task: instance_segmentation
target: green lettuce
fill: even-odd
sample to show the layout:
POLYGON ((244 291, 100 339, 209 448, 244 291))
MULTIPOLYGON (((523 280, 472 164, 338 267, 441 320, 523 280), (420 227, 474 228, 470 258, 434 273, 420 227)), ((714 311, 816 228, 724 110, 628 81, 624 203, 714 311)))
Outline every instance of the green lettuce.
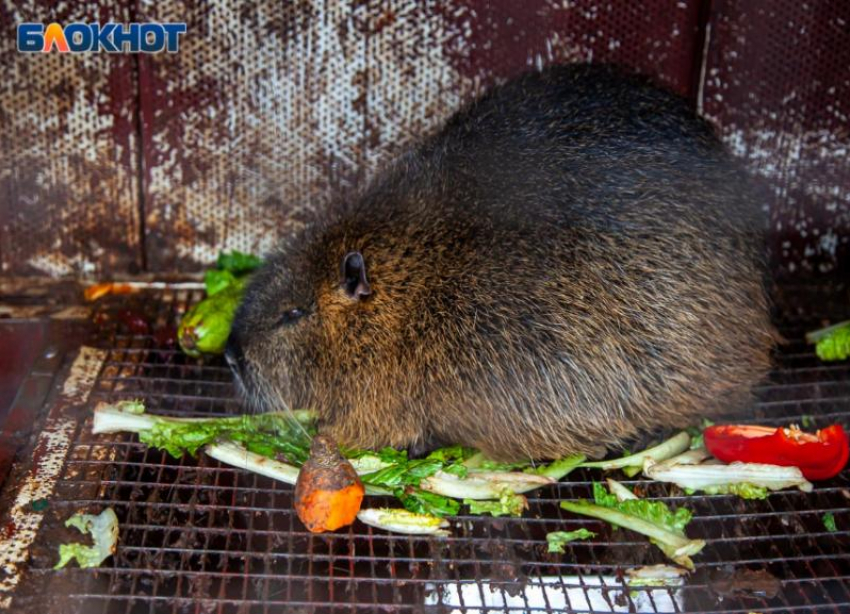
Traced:
POLYGON ((279 412, 211 418, 182 419, 147 414, 141 401, 122 401, 110 406, 101 406, 95 412, 94 432, 108 432, 131 431, 138 433, 141 442, 166 451, 176 459, 186 453, 194 456, 200 448, 219 440, 228 440, 241 444, 250 451, 271 458, 281 455, 289 462, 299 465, 309 456, 310 438, 314 431, 313 418, 311 412, 279 412))
POLYGON ((597 518, 616 526, 633 530, 649 537, 651 542, 657 546, 673 561, 689 569, 694 569, 690 556, 700 552, 705 545, 704 540, 691 540, 685 535, 684 530, 692 517, 691 512, 685 508, 671 509, 661 501, 651 501, 637 498, 620 501, 616 495, 609 493, 601 483, 593 483, 594 504, 585 500, 560 502, 561 507, 568 511, 597 518))
POLYGON ((548 545, 548 552, 563 554, 565 546, 569 542, 577 540, 583 540, 595 537, 597 534, 584 528, 581 528, 576 530, 567 532, 561 531, 552 532, 548 533, 546 537, 548 545))
POLYGON ((75 558, 80 568, 99 567, 105 559, 114 554, 117 544, 119 530, 117 516, 112 508, 107 508, 98 515, 76 513, 65 522, 65 527, 74 527, 82 533, 91 535, 93 544, 89 546, 76 542, 59 545, 59 560, 54 569, 61 569, 75 558))
POLYGON ((822 520, 824 527, 830 532, 835 532, 838 530, 836 524, 835 519, 833 514, 829 512, 823 515, 822 520))
POLYGON ((606 470, 620 469, 628 472, 628 474, 634 475, 641 470, 648 459, 657 462, 662 461, 680 454, 689 448, 691 444, 691 437, 685 430, 681 432, 655 446, 634 454, 627 454, 620 458, 582 463, 580 466, 588 468, 596 468, 606 470))
POLYGON ((823 361, 838 361, 850 358, 850 320, 805 334, 808 343, 814 343, 816 353, 819 359, 823 361))
POLYGON ((528 507, 527 499, 523 495, 514 493, 511 489, 503 489, 498 500, 478 500, 464 499, 464 505, 468 505, 470 514, 479 515, 488 514, 495 517, 502 516, 521 516, 523 511, 528 507))
MULTIPOLYGON (((726 485, 710 486, 699 490, 707 495, 735 495, 741 498, 751 500, 762 500, 767 498, 770 490, 765 487, 747 483, 731 483, 726 485)), ((686 494, 694 494, 698 490, 692 489, 685 489, 686 494)))
POLYGON ((455 499, 416 488, 400 488, 393 491, 394 494, 408 511, 418 514, 423 514, 437 517, 454 516, 458 514, 460 510, 460 502, 455 499))
POLYGON ((204 283, 207 296, 212 296, 225 289, 232 286, 240 286, 240 290, 244 284, 244 280, 241 280, 229 271, 225 270, 212 269, 205 272, 204 277, 204 283))
POLYGON ((525 472, 552 478, 557 481, 562 479, 574 469, 586 461, 586 456, 578 454, 568 456, 554 461, 548 464, 525 469, 525 472))
POLYGON ((254 255, 234 250, 230 252, 220 252, 217 261, 216 265, 219 270, 227 271, 236 275, 244 274, 252 271, 260 267, 263 263, 262 259, 254 255))

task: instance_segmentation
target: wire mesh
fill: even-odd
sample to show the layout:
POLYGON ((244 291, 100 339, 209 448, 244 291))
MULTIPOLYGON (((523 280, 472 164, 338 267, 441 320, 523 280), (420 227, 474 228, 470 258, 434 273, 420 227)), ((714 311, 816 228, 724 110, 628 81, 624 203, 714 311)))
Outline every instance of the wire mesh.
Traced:
MULTIPOLYGON (((850 611, 850 490, 848 471, 806 493, 792 490, 775 493, 764 501, 746 501, 730 496, 687 496, 670 485, 617 476, 644 496, 686 506, 695 513, 687 533, 707 542, 694 571, 679 588, 627 586, 624 573, 633 568, 665 562, 662 553, 642 537, 592 519, 572 516, 559 509, 559 500, 589 497, 597 473, 577 469, 565 481, 529 495, 530 508, 522 518, 496 518, 462 515, 452 522, 450 538, 417 538, 386 533, 358 523, 334 534, 315 535, 307 532, 292 512, 292 487, 215 462, 204 456, 175 458, 139 443, 134 435, 95 436, 90 433, 91 418, 81 419, 46 522, 37 540, 23 592, 62 595, 63 611, 117 613, 161 612, 223 613, 408 611, 523 612, 845 612, 850 611), (97 570, 51 571, 61 524, 75 510, 98 511, 108 505, 115 509, 121 524, 118 553, 97 570), (731 569, 768 573, 777 590, 723 595, 720 585, 731 569), (598 533, 596 538, 568 544, 564 555, 546 553, 546 532, 583 527, 598 533), (830 533, 822 521, 825 513, 833 513, 838 530, 830 533)), ((102 346, 110 351, 89 403, 141 397, 152 412, 180 416, 220 415, 240 411, 228 369, 217 359, 191 360, 172 347, 164 347, 161 333, 199 295, 166 291, 123 298, 99 315, 102 346), (146 315, 154 334, 129 334, 114 313, 128 307, 146 315)), ((850 417, 850 363, 822 365, 801 339, 811 320, 785 318, 780 330, 789 341, 777 353, 775 372, 758 393, 759 401, 742 420, 777 425, 803 421, 813 429, 850 417)))

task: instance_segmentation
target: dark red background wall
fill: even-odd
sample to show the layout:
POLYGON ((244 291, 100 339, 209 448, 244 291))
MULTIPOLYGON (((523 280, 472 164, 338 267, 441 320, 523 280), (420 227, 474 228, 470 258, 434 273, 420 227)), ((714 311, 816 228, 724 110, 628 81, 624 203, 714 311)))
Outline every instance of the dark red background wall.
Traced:
POLYGON ((304 222, 306 212, 321 206, 332 194, 355 187, 419 134, 434 128, 465 100, 494 81, 553 62, 617 62, 652 75, 689 98, 764 186, 775 270, 781 275, 804 276, 850 272, 850 177, 846 153, 850 140, 850 3, 840 0, 804 3, 794 0, 653 0, 641 2, 475 0, 425 3, 413 0, 267 3, 262 1, 115 3, 100 0, 75 3, 5 2, 0 9, 0 271, 7 275, 103 276, 191 271, 207 265, 223 247, 263 251, 304 222), (15 48, 15 26, 22 21, 186 21, 189 27, 177 55, 19 54, 15 48))

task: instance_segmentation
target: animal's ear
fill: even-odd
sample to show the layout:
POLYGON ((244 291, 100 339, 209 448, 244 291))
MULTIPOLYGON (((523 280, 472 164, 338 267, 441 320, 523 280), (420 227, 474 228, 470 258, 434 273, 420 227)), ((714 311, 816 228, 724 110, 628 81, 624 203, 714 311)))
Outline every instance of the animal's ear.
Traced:
POLYGON ((346 296, 354 300, 360 300, 371 294, 371 288, 368 281, 365 261, 361 253, 357 251, 348 253, 344 256, 341 266, 341 280, 340 285, 346 296))

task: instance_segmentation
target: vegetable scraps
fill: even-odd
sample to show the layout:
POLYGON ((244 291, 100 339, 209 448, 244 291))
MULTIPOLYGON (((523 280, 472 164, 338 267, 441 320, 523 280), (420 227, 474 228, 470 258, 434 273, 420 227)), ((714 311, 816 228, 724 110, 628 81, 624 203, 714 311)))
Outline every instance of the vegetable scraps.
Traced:
POLYGON ((597 534, 584 528, 581 528, 576 530, 567 532, 563 531, 557 531, 548 533, 546 537, 548 546, 548 553, 555 553, 564 554, 566 544, 572 541, 579 540, 583 540, 595 537, 597 534))
POLYGON ((98 515, 76 513, 65 522, 65 527, 74 527, 82 533, 91 535, 94 544, 90 546, 76 542, 59 545, 59 561, 53 568, 57 570, 63 568, 75 558, 80 568, 98 567, 110 556, 116 551, 119 531, 117 516, 112 508, 106 508, 98 515))
POLYGON ((661 461, 679 454, 689 449, 691 442, 691 436, 683 430, 662 443, 638 453, 627 455, 621 458, 583 463, 581 467, 596 468, 605 470, 622 469, 636 469, 635 473, 639 472, 648 458, 657 461, 661 461))
POLYGON ((808 492, 813 488, 797 467, 786 467, 766 464, 734 462, 728 465, 711 462, 702 463, 711 455, 705 448, 695 448, 661 462, 656 462, 650 459, 646 459, 643 471, 645 476, 654 480, 674 483, 689 493, 699 490, 709 494, 733 494, 746 499, 765 499, 770 491, 793 487, 808 492))
MULTIPOLYGON (((349 486, 360 481, 359 497, 343 497, 344 519, 332 518, 331 509, 339 505, 335 502, 317 507, 298 490, 304 523, 323 531, 352 522, 354 515, 372 526, 416 534, 445 535, 444 517, 457 515, 464 504, 472 514, 521 515, 527 504, 522 494, 552 483, 579 466, 609 469, 641 469, 649 478, 676 483, 684 489, 737 495, 747 498, 764 498, 770 490, 796 486, 805 492, 813 488, 797 467, 735 462, 728 465, 709 460, 709 452, 684 431, 647 450, 618 459, 587 463, 582 456, 570 456, 536 468, 531 462, 503 464, 487 460, 479 451, 459 446, 444 447, 421 459, 407 459, 407 452, 388 448, 379 451, 341 450, 335 451, 332 461, 320 461, 320 466, 337 471, 343 462, 345 483, 340 487, 337 478, 315 479, 308 464, 315 435, 315 415, 306 411, 201 419, 149 415, 140 401, 124 401, 114 405, 101 404, 95 409, 93 433, 128 431, 138 433, 141 441, 176 455, 201 451, 220 461, 294 485, 302 474, 305 486, 329 500, 349 486), (396 496, 405 509, 359 510, 363 494, 396 496)), ((671 510, 663 502, 642 500, 622 484, 608 479, 610 493, 600 484, 594 484, 594 501, 563 501, 561 508, 646 534, 671 560, 692 569, 691 559, 705 544, 687 537, 684 530, 692 515, 686 508, 671 510)), ((562 543, 575 532, 564 532, 550 540, 562 543)), ((706 428, 706 443, 711 438, 706 428)))
POLYGON ((179 458, 185 453, 195 456, 199 449, 218 440, 226 439, 243 445, 247 450, 269 457, 282 456, 287 462, 301 464, 309 457, 310 438, 313 433, 313 413, 304 411, 280 412, 212 418, 178 418, 151 415, 145 412, 144 403, 136 400, 126 400, 113 405, 101 404, 94 411, 93 433, 127 432, 137 432, 142 443, 165 450, 174 458, 179 458))
MULTIPOLYGON (((310 455, 310 443, 315 431, 315 416, 307 410, 215 418, 177 418, 147 414, 143 402, 130 400, 111 405, 102 403, 95 408, 92 433, 135 432, 143 443, 165 450, 176 458, 185 453, 196 454, 201 450, 219 461, 295 485, 301 467, 310 455)), ((516 471, 473 471, 464 464, 476 451, 458 446, 438 449, 424 459, 407 459, 407 452, 386 448, 377 452, 349 450, 341 451, 361 478, 366 494, 395 496, 409 512, 441 517, 459 514, 462 500, 494 500, 499 507, 516 501, 505 493, 519 494, 553 483, 554 479, 548 476, 516 471)), ((564 473, 575 466, 575 458, 546 465, 558 473, 564 473)))
POLYGON ((608 492, 601 483, 594 482, 593 486, 594 504, 586 500, 572 501, 563 501, 559 504, 563 509, 577 514, 594 517, 619 527, 630 529, 649 537, 651 542, 660 548, 670 559, 688 569, 692 570, 694 566, 690 556, 697 554, 705 547, 704 540, 688 539, 683 530, 692 518, 691 511, 683 507, 672 510, 662 501, 648 501, 637 497, 620 500, 617 495, 608 492))
POLYGON ((835 532, 838 530, 834 516, 830 511, 822 516, 822 521, 825 528, 830 532, 835 532))
POLYGON ((207 297, 186 312, 180 322, 177 337, 181 348, 188 356, 197 357, 203 354, 223 354, 237 308, 242 300, 250 273, 262 264, 262 260, 256 256, 236 251, 220 253, 217 262, 217 268, 206 272, 204 278, 207 297))
POLYGON ((365 492, 364 486, 353 467, 340 453, 335 443, 325 436, 318 435, 313 438, 309 457, 300 469, 295 486, 295 494, 294 507, 299 518, 310 532, 319 533, 335 530, 353 523, 359 511, 365 492))
POLYGON ((464 499, 463 503, 469 506, 469 510, 470 514, 488 514, 494 517, 505 516, 521 516, 524 510, 528 509, 528 501, 523 495, 514 493, 510 488, 504 488, 497 501, 479 501, 468 499, 464 499))
POLYGON ((442 537, 449 535, 445 528, 449 526, 449 522, 441 518, 425 514, 419 514, 403 509, 376 508, 378 509, 364 509, 358 513, 357 518, 365 524, 378 528, 394 532, 415 535, 430 535, 442 537))
POLYGON ((761 463, 789 467, 798 467, 808 480, 823 480, 836 476, 847 463, 850 452, 847 435, 841 425, 834 424, 813 434, 805 432, 794 426, 785 428, 745 425, 717 425, 707 428, 704 432, 705 445, 712 455, 725 462, 761 463))
POLYGON ((806 334, 806 341, 810 344, 815 344, 815 350, 819 359, 823 361, 836 361, 850 359, 850 320, 848 320, 806 334))

